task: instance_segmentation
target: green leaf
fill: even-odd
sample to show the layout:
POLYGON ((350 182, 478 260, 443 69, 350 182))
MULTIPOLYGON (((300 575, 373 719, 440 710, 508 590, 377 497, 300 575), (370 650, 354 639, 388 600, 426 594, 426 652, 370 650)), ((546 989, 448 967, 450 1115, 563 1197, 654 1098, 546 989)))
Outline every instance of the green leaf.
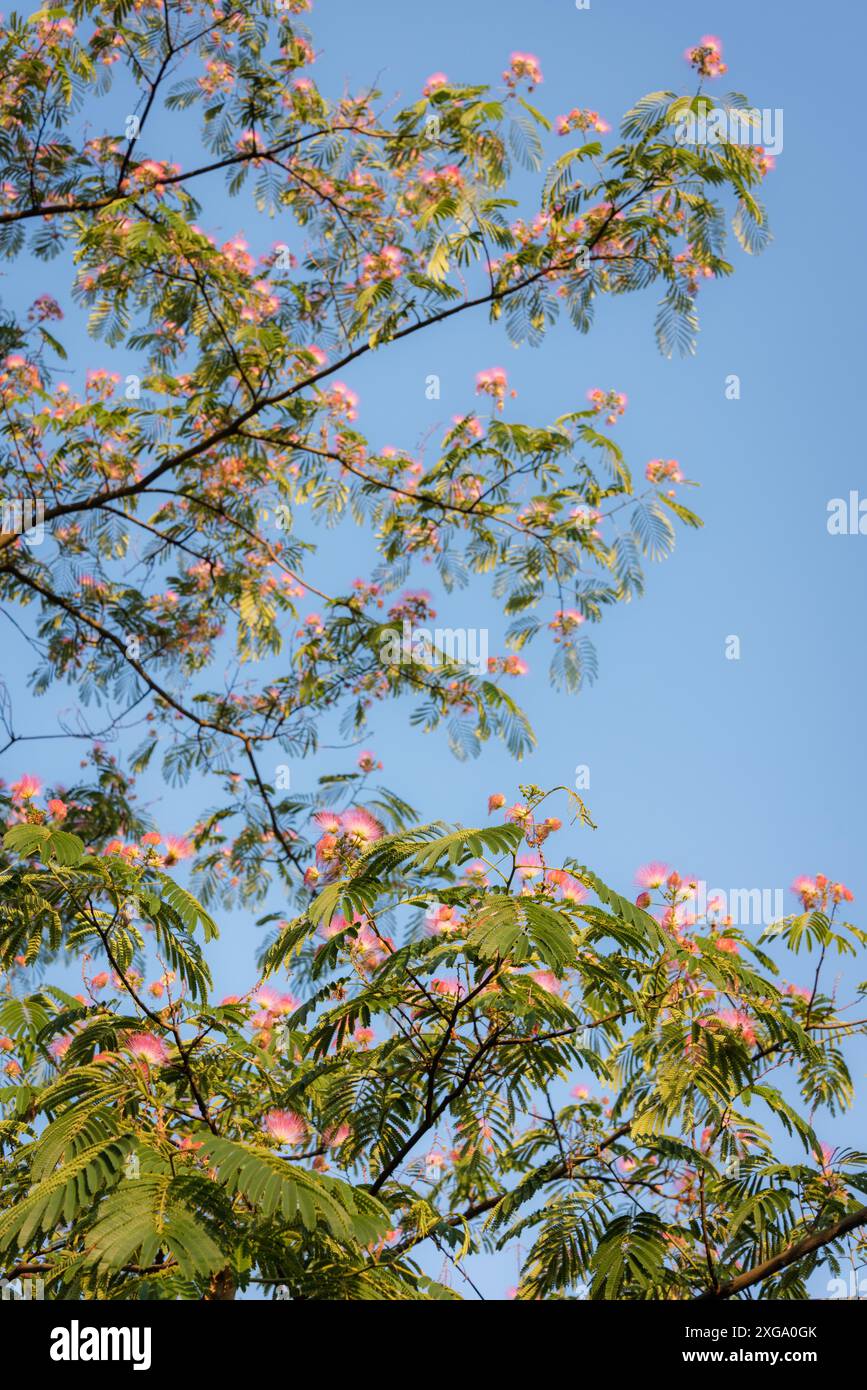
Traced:
POLYGON ((242 1193, 264 1216, 279 1214, 291 1223, 299 1222, 310 1232, 321 1222, 338 1239, 353 1239, 365 1244, 382 1236, 392 1223, 386 1209, 375 1199, 339 1180, 321 1176, 291 1165, 270 1150, 210 1136, 205 1141, 204 1148, 221 1181, 232 1192, 242 1193))
POLYGON ((167 875, 159 871, 154 871, 154 875, 162 887, 162 897, 177 913, 186 928, 191 932, 201 925, 206 942, 218 937, 219 931, 217 924, 193 895, 167 875))
POLYGON ((196 1213, 191 1210, 184 1199, 189 1187, 184 1181, 161 1175, 141 1174, 138 1178, 126 1180, 111 1193, 101 1209, 99 1218, 87 1240, 87 1255, 96 1265, 116 1270, 132 1263, 140 1267, 150 1266, 163 1248, 177 1262, 181 1275, 187 1278, 205 1276, 227 1265, 227 1255, 196 1213))
POLYGON ((77 835, 42 824, 37 825, 23 824, 14 826, 5 833, 3 841, 4 847, 27 858, 37 855, 45 861, 52 858, 65 867, 72 867, 79 863, 84 854, 85 847, 83 842, 77 835))

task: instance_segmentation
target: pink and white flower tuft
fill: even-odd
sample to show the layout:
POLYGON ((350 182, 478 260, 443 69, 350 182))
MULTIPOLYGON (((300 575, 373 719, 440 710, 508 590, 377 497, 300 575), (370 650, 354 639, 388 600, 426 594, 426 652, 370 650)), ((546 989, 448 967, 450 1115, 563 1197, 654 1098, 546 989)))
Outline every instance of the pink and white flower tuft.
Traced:
POLYGON ((647 889, 658 889, 666 882, 670 872, 668 866, 660 862, 656 861, 640 867, 636 874, 636 883, 640 886, 647 889))
POLYGON ((264 1125, 267 1132, 274 1138, 285 1144, 293 1146, 303 1141, 307 1131, 307 1127, 303 1118, 293 1111, 283 1110, 271 1110, 264 1117, 264 1125))
POLYGON ((342 815, 342 826, 345 833, 365 843, 373 843, 384 835, 384 828, 371 814, 362 808, 353 808, 342 815))
POLYGON ((146 1062, 159 1066, 167 1060, 169 1055, 169 1050, 163 1040, 150 1033, 141 1032, 129 1035, 125 1041, 125 1046, 133 1055, 146 1062))

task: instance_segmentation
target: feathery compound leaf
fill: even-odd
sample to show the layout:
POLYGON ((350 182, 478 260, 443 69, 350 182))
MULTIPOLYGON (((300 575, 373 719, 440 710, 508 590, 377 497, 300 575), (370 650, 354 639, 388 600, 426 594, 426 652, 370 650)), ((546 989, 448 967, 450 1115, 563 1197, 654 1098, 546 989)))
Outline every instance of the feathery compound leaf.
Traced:
POLYGON ((83 857, 85 848, 83 841, 77 835, 46 825, 15 825, 5 833, 3 840, 4 847, 27 858, 37 854, 46 862, 54 858, 60 866, 76 866, 83 857))
POLYGON ((166 1251, 185 1278, 209 1274, 225 1266, 227 1256, 199 1216, 186 1205, 184 1181, 165 1176, 143 1174, 137 1178, 125 1181, 111 1193, 100 1209, 99 1218, 88 1236, 88 1255, 98 1267, 117 1270, 131 1263, 143 1268, 152 1265, 161 1250, 166 1251))
POLYGON ((313 1174, 291 1165, 270 1151, 215 1137, 205 1139, 205 1149, 221 1181, 230 1191, 242 1193, 266 1217, 278 1214, 291 1223, 299 1223, 312 1232, 321 1221, 336 1239, 359 1241, 363 1244, 382 1236, 391 1224, 389 1214, 379 1202, 342 1181, 313 1174))
MULTIPOLYGON (((830 981, 867 943, 867 933, 841 920, 850 890, 824 874, 795 885, 805 910, 778 920, 757 948, 737 900, 769 917, 761 890, 731 890, 725 912, 662 864, 648 865, 636 904, 574 862, 591 815, 569 787, 491 791, 506 825, 426 822, 379 779, 378 754, 354 751, 389 710, 466 760, 497 740, 517 761, 536 746, 516 675, 576 694, 597 674, 590 627, 643 594, 648 564, 670 554, 678 526, 702 523, 677 497, 693 484, 669 459, 636 474, 616 440, 627 401, 613 376, 574 381, 550 417, 518 416, 533 397, 495 366, 470 379, 424 377, 424 438, 378 445, 362 430, 351 373, 374 374, 446 320, 535 347, 565 310, 565 341, 630 295, 650 308, 663 354, 695 350, 699 288, 716 300, 738 260, 770 239, 760 193, 772 164, 768 134, 742 94, 706 95, 721 55, 710 38, 686 55, 703 80, 642 97, 612 140, 597 112, 572 107, 546 174, 549 118, 524 97, 541 81, 533 55, 515 53, 498 89, 433 78, 403 107, 368 87, 327 90, 297 0, 216 8, 200 34, 200 7, 77 0, 73 7, 2 19, 6 120, 0 120, 0 251, 23 286, 31 257, 55 262, 74 305, 105 345, 80 384, 56 384, 63 312, 49 293, 0 307, 3 607, 34 661, 30 690, 75 685, 73 717, 23 735, 0 681, 0 723, 13 758, 21 737, 86 738, 91 747, 66 788, 63 766, 0 784, 0 1239, 4 1268, 38 1268, 59 1300, 207 1299, 287 1290, 297 1300, 446 1300, 456 1295, 420 1272, 440 1255, 472 1286, 465 1260, 521 1242, 520 1299, 806 1298, 867 1231, 867 1156, 834 1147, 830 1119, 853 1101, 848 1045, 867 1033, 863 1010, 830 981), (265 929, 222 1003, 210 1002, 214 903, 265 929), (153 85, 123 139, 105 133, 100 102, 149 75, 153 85), (183 169, 137 127, 185 114, 183 169), (223 241, 235 193, 276 230, 223 241), (342 594, 328 579, 362 538, 374 559, 342 594), (291 792, 288 763, 322 755, 338 761, 291 792), (223 167, 216 203, 198 207, 199 174, 223 167), (797 970, 811 953, 799 983, 781 985, 771 938, 797 970), (199 902, 169 867, 191 853, 199 902), (189 808, 159 796, 153 778, 187 787, 189 808), (190 843, 165 833, 189 809, 190 843), (427 564, 438 591, 412 590, 427 564), (791 1256, 791 1242, 810 1232, 809 1254, 791 1256), (40 983, 57 965, 69 989, 40 983), (313 527, 335 530, 323 551, 313 527)), ((426 798, 456 791, 446 773, 424 782, 426 798)), ((574 759, 593 744, 581 719, 574 759)))
POLYGON ((0 1216, 0 1248, 8 1248, 16 1238, 20 1247, 26 1247, 38 1230, 50 1235, 61 1223, 71 1223, 84 1213, 91 1210, 95 1193, 117 1181, 122 1164, 131 1144, 130 1138, 103 1137, 70 1159, 58 1170, 34 1185, 28 1194, 0 1216))
POLYGON ((475 916, 470 941, 484 958, 510 956, 517 964, 524 960, 534 951, 555 971, 562 971, 566 966, 574 964, 576 959, 570 921, 554 909, 543 904, 502 895, 490 897, 475 916))
POLYGON ((584 866, 576 868, 577 875, 593 888, 599 898, 627 923, 638 930, 642 938, 649 941, 657 948, 670 948, 675 944, 669 935, 656 921, 652 916, 611 889, 591 871, 584 866))
POLYGON ((738 241, 745 251, 751 254, 760 254, 767 246, 771 238, 766 215, 760 204, 745 192, 740 199, 733 220, 733 230, 738 241))
POLYGON ((194 896, 167 875, 159 871, 154 871, 154 876, 161 885, 162 897, 177 913, 187 930, 192 933, 198 925, 201 925, 206 942, 219 936, 219 931, 215 922, 194 896))
POLYGON ((662 127, 667 120, 670 107, 676 100, 676 94, 671 91, 658 91, 649 94, 640 99, 624 116, 621 125, 623 135, 627 138, 644 138, 652 129, 662 127))

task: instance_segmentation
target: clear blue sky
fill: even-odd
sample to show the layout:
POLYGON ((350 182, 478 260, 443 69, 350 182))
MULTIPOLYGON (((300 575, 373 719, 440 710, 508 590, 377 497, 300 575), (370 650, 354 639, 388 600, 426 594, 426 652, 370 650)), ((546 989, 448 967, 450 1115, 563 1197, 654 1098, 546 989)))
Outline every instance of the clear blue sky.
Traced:
MULTIPOLYGON (((429 73, 442 69, 455 81, 497 81, 513 48, 538 54, 546 80, 534 98, 552 118, 576 105, 597 109, 615 128, 623 111, 647 91, 692 85, 682 50, 708 31, 722 37, 729 71, 714 87, 745 92, 756 106, 784 109, 785 146, 764 186, 775 240, 763 257, 749 258, 732 241, 733 279, 701 288, 701 343, 694 359, 662 359, 653 342, 654 292, 602 303, 592 335, 583 339, 563 323, 536 349, 510 349, 503 333, 480 316, 421 335, 342 374, 361 397, 359 424, 373 444, 413 448, 429 428, 472 406, 473 377, 480 368, 503 364, 519 394, 506 418, 544 423, 581 404, 590 386, 626 391, 630 407, 614 433, 637 472, 653 456, 674 457, 703 487, 689 498, 707 523, 699 533, 680 533, 674 558, 649 570, 646 598, 611 615, 596 633, 601 678, 576 698, 549 690, 542 646, 526 652, 532 673, 515 687, 539 732, 539 748, 520 768, 492 743, 474 764, 452 761, 439 734, 423 739, 389 706, 375 715, 367 745, 385 762, 383 779, 428 815, 482 822, 490 790, 512 796, 518 781, 572 785, 576 763, 591 767, 588 804, 600 829, 560 838, 606 880, 628 892, 636 865, 658 857, 719 887, 787 887, 797 873, 826 872, 854 889, 856 921, 867 893, 863 799, 867 748, 860 710, 867 676, 864 630, 866 537, 829 537, 826 502, 857 488, 867 497, 867 467, 856 422, 864 371, 865 282, 858 266, 864 207, 861 74, 865 29, 862 12, 837 0, 818 8, 779 3, 596 0, 583 12, 569 0, 439 0, 432 6, 387 0, 323 0, 312 15, 320 86, 335 95, 346 79, 414 99, 429 73), (441 375, 442 398, 427 402, 423 383, 430 372, 441 375), (730 372, 741 377, 741 400, 726 401, 723 382, 730 372), (725 660, 725 638, 740 637, 741 660, 725 660), (829 236, 830 220, 845 220, 845 230, 829 236)), ((6 624, 3 665, 22 733, 50 727, 72 696, 55 688, 25 716, 22 646, 6 624)), ((257 939, 240 913, 228 917, 216 962, 218 993, 247 984, 257 939)), ((23 771, 72 780, 80 748, 52 743, 14 750, 0 769, 8 781, 23 771)), ((484 590, 472 587, 437 606, 448 626, 491 627, 493 651, 504 625, 484 590)), ((201 784, 167 794, 154 773, 141 795, 163 796, 160 825, 181 832, 217 793, 201 784)), ((214 186, 207 201, 209 230, 254 232, 254 217, 214 186)), ((146 140, 147 154, 187 163, 193 114, 162 124, 160 141, 146 140)), ((329 589, 365 572, 365 539, 329 545, 329 589)), ((477 1277, 489 1297, 516 1281, 514 1257, 477 1262, 477 1277)), ((864 1146, 864 1107, 829 1127, 829 1142, 864 1146)), ((101 347, 79 336, 72 379, 109 360, 101 347)), ((292 789, 312 788, 319 772, 337 769, 332 754, 297 766, 292 789)), ((120 132, 125 113, 96 111, 93 126, 120 132)), ((258 226, 254 251, 290 232, 258 226)), ((49 288, 66 304, 66 283, 47 285, 41 269, 33 293, 49 288)), ((862 1047, 853 1067, 859 1087, 867 1058, 862 1047)), ((437 589, 421 567, 410 584, 437 589)), ((788 977, 804 983, 803 961, 788 977)))

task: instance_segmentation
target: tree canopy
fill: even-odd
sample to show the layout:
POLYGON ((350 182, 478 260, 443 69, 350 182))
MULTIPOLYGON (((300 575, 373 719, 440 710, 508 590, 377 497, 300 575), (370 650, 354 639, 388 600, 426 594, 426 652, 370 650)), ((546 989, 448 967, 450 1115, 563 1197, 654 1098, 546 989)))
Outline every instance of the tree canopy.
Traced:
MULTIPOLYGON (((32 692, 72 685, 82 720, 58 732, 89 747, 76 772, 45 787, 21 766, 1 791, 0 944, 5 987, 0 997, 0 1250, 7 1275, 39 1274, 57 1297, 222 1299, 248 1288, 306 1299, 446 1299, 460 1291, 424 1272, 430 1245, 459 1270, 472 1252, 523 1241, 519 1299, 719 1299, 758 1287, 763 1298, 802 1298, 820 1265, 834 1273, 866 1221, 867 1154, 828 1146, 816 1119, 852 1102, 844 1042, 867 1024, 828 991, 821 969, 830 955, 860 953, 866 935, 847 919, 850 890, 822 873, 795 885, 800 905, 755 940, 671 867, 648 865, 637 900, 614 891, 585 864, 593 812, 572 789, 521 785, 514 804, 493 793, 485 826, 454 825, 447 805, 412 807, 366 751, 299 795, 286 774, 292 761, 321 752, 326 718, 354 738, 386 700, 464 759, 498 737, 519 760, 536 737, 515 693, 528 643, 548 644, 551 680, 567 701, 598 673, 589 627, 643 592, 646 565, 671 553, 677 526, 700 527, 676 459, 627 460, 614 437, 626 396, 593 383, 554 420, 515 423, 507 372, 481 366, 463 412, 421 450, 379 446, 360 431, 352 365, 368 357, 386 374, 403 341, 461 317, 491 320, 493 341, 537 346, 560 315, 585 335, 611 295, 654 296, 656 344, 665 355, 694 350, 700 286, 729 276, 727 241, 754 255, 770 236, 758 193, 772 162, 759 147, 725 139, 696 146, 677 137, 683 117, 751 110, 746 96, 708 89, 725 70, 718 40, 705 37, 687 53, 698 90, 641 97, 613 134, 597 112, 578 108, 556 120, 540 108, 538 59, 516 52, 494 84, 459 85, 437 72, 408 106, 368 86, 330 100, 317 83, 307 0, 247 5, 81 0, 0 25, 0 254, 66 289, 5 310, 0 325, 4 509, 0 549, 0 602, 35 651, 32 692), (484 581, 509 621, 504 652, 491 655, 436 629, 432 594, 407 586, 426 562, 446 593, 484 581), (223 912, 240 907, 267 929, 253 980, 218 1002, 207 961, 223 912), (331 592, 318 563, 320 526, 364 528, 378 558, 346 593, 331 592), (138 805, 135 779, 158 768, 170 786, 196 779, 204 797, 196 826, 177 837, 138 805), (85 319, 100 359, 80 389, 65 381, 64 319, 85 319), (160 121, 181 117, 199 131, 200 158, 187 169, 161 158, 160 121), (810 989, 781 981, 778 946, 812 955, 810 989), (251 231, 220 243, 207 227, 231 198, 251 231), (96 134, 108 92, 131 103, 123 132, 96 134), (568 1084, 588 1070, 607 1095, 568 1084), (543 169, 549 135, 565 150, 543 169), (80 968, 80 993, 61 972, 80 968)), ((4 699, 5 753, 21 760, 15 713, 4 699)))

